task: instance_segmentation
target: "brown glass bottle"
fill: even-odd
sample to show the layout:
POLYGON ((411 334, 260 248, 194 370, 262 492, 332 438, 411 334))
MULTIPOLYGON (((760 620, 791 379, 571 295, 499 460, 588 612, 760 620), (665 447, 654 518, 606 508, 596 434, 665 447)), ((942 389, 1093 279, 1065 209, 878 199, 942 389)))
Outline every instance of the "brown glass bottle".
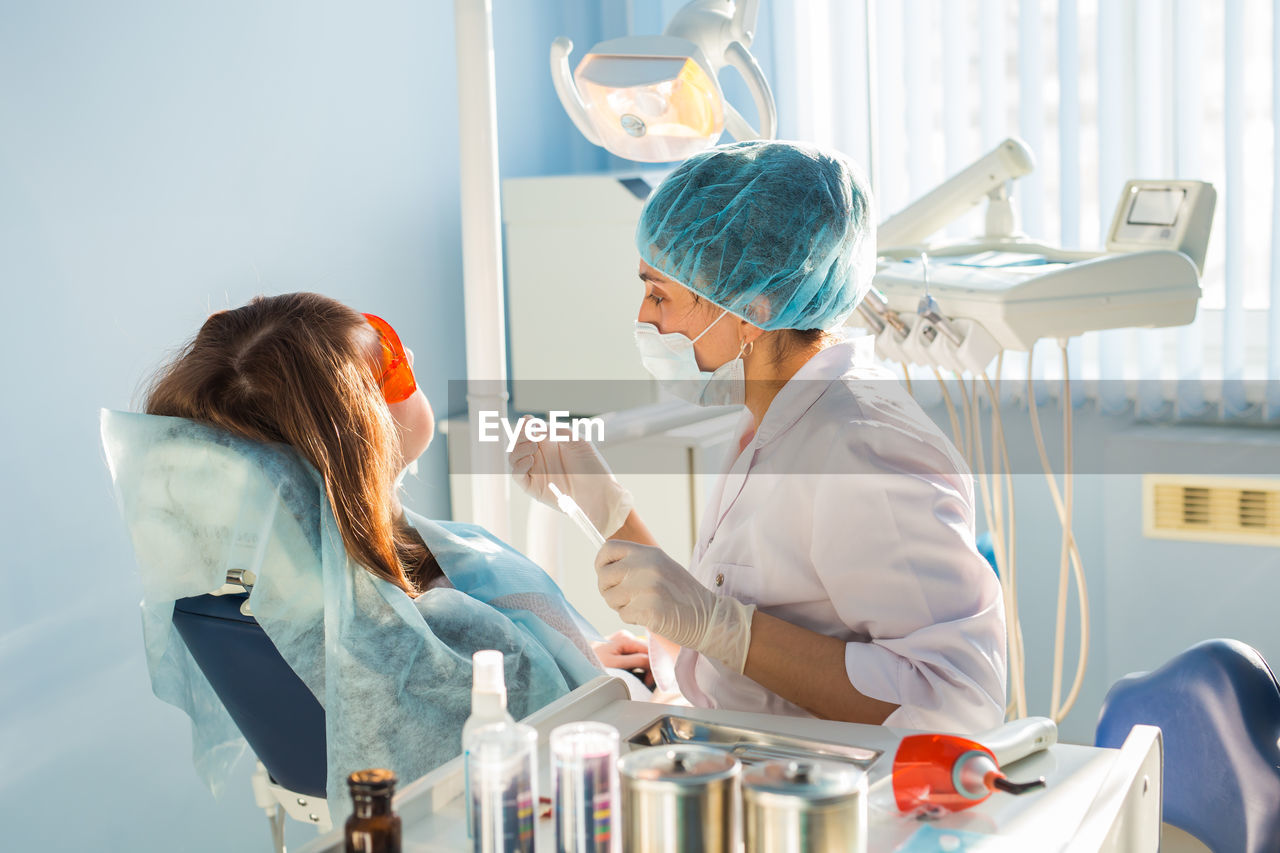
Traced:
POLYGON ((391 802, 397 780, 394 772, 384 769, 372 769, 351 773, 348 780, 354 811, 345 824, 345 853, 401 853, 401 819, 392 812, 391 802))

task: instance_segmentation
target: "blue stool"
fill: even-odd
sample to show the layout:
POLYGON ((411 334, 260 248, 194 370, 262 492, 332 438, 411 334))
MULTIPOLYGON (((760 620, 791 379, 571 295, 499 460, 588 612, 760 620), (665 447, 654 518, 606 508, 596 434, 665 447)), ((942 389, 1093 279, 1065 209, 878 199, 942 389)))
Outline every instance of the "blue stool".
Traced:
POLYGON ((978 551, 984 557, 999 579, 1000 571, 995 554, 993 538, 989 531, 985 531, 978 535, 975 543, 978 551))
POLYGON ((1096 731, 1095 746, 1119 747, 1135 723, 1161 727, 1164 739, 1164 822, 1190 833, 1216 853, 1259 853, 1280 849, 1280 686, 1262 656, 1250 646, 1234 640, 1214 639, 1194 645, 1153 672, 1128 675, 1115 683, 1105 698, 1096 731))

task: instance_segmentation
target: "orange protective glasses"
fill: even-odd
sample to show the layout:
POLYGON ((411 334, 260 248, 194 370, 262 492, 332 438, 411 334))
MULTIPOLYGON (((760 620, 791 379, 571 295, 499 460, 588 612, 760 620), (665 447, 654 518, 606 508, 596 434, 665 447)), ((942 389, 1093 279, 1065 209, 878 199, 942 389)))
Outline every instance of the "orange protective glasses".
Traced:
POLYGON ((381 346, 380 374, 378 380, 387 404, 399 403, 410 397, 417 387, 408 357, 398 336, 394 330, 386 321, 375 315, 366 313, 362 315, 378 333, 381 346))

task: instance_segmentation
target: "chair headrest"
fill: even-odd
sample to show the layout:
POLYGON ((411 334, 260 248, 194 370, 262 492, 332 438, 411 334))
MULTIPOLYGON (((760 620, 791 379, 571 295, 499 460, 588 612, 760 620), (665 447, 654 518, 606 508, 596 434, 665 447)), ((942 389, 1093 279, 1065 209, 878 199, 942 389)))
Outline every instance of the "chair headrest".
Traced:
POLYGON ((251 441, 217 428, 185 419, 105 410, 101 417, 102 440, 124 518, 130 532, 148 598, 179 598, 193 594, 192 575, 200 579, 194 592, 209 592, 222 586, 230 570, 239 569, 257 574, 269 558, 275 573, 291 566, 297 571, 318 560, 321 510, 325 495, 319 476, 291 447, 251 441))

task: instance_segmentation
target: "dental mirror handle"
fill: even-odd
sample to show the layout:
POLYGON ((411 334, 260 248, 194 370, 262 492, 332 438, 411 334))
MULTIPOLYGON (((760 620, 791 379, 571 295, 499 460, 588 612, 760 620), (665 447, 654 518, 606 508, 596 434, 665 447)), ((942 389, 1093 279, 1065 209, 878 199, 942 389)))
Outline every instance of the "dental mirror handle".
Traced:
POLYGON ((553 483, 548 483, 549 489, 555 497, 559 508, 577 525, 598 550, 604 546, 606 539, 597 529, 577 503, 569 495, 565 494, 553 483))

